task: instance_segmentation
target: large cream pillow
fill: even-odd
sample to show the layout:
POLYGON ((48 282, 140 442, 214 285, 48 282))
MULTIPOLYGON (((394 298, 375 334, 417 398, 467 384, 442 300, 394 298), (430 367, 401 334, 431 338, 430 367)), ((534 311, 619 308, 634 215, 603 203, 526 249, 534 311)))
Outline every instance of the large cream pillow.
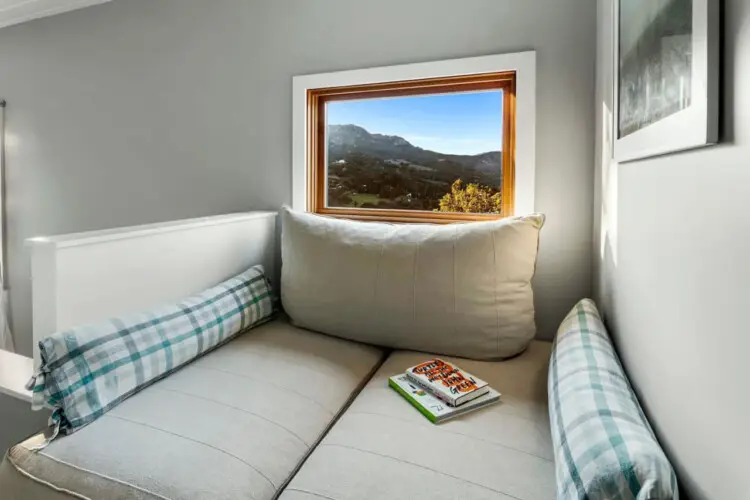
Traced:
POLYGON ((446 225, 373 223, 342 220, 284 209, 282 213, 282 264, 281 295, 284 308, 295 325, 327 334, 376 345, 479 359, 507 358, 524 351, 535 334, 534 310, 531 280, 535 270, 539 233, 544 221, 544 215, 536 214, 486 222, 446 225))

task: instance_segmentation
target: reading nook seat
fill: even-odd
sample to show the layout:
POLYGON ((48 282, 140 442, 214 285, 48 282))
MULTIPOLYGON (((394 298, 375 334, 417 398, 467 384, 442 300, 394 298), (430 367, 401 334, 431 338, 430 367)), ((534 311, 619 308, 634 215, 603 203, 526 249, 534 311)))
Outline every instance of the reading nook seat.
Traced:
POLYGON ((93 498, 242 498, 271 499, 282 490, 281 499, 332 498, 339 500, 361 500, 363 490, 371 493, 365 498, 406 498, 429 492, 430 498, 521 499, 552 498, 555 486, 545 387, 550 344, 535 341, 525 354, 505 362, 485 362, 448 358, 502 390, 501 403, 437 426, 431 423, 386 385, 388 377, 425 359, 425 353, 394 352, 360 392, 361 387, 383 356, 383 350, 294 328, 282 319, 255 329, 152 386, 70 436, 61 437, 39 452, 29 450, 42 439, 39 435, 13 448, 0 467, 0 486, 6 499, 67 499, 71 497, 50 487, 93 498), (319 445, 315 444, 351 397, 353 401, 319 445))
MULTIPOLYGON (((435 426, 388 386, 387 378, 430 357, 430 353, 388 349, 301 329, 281 318, 253 329, 132 396, 72 434, 58 437, 40 452, 32 449, 44 441, 39 434, 12 448, 0 466, 0 488, 3 500, 90 498, 185 499, 210 498, 269 500, 273 498, 387 499, 427 495, 436 499, 553 499, 555 490, 546 388, 550 343, 533 341, 522 354, 505 361, 475 361, 444 356, 487 382, 503 394, 498 404, 435 426)), ((254 265, 274 270, 275 213, 234 216, 37 240, 32 246, 35 335, 38 339, 57 331, 180 299, 206 289, 254 265)))

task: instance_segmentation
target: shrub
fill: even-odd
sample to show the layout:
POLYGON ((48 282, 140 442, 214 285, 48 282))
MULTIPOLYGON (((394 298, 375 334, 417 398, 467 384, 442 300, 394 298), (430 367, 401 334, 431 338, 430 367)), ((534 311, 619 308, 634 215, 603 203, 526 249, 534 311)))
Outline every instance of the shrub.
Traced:
POLYGON ((501 193, 495 189, 477 184, 472 184, 464 185, 461 179, 457 179, 451 186, 451 191, 443 196, 439 203, 439 209, 434 211, 447 212, 472 213, 502 213, 501 193))

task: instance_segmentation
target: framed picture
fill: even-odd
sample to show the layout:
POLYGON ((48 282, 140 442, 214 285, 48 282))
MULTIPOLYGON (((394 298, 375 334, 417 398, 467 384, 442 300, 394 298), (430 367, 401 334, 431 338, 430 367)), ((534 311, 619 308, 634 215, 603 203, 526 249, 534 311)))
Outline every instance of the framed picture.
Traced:
POLYGON ((719 108, 719 72, 720 0, 615 0, 614 33, 615 130, 614 157, 617 161, 627 161, 705 146, 718 142, 719 108))

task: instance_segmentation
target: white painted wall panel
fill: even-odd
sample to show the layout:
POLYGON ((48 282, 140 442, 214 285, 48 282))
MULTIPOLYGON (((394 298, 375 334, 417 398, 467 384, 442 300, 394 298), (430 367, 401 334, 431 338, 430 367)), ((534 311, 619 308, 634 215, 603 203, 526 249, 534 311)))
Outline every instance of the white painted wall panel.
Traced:
POLYGON ((34 358, 38 362, 38 342, 52 333, 79 325, 93 323, 113 316, 148 309, 184 298, 214 286, 256 265, 262 264, 272 279, 274 273, 276 253, 276 212, 252 212, 244 214, 237 214, 51 237, 34 238, 28 242, 32 259, 34 358))

